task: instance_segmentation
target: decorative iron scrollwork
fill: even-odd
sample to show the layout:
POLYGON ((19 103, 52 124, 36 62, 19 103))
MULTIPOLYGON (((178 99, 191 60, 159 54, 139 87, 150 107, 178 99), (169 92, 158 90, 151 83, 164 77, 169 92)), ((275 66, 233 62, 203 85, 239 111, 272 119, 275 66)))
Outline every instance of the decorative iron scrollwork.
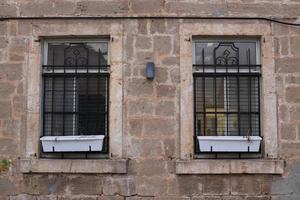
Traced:
POLYGON ((239 63, 239 48, 235 46, 233 42, 220 42, 218 46, 215 48, 214 49, 214 64, 219 65, 238 65, 239 63))
POLYGON ((65 56, 64 60, 64 64, 70 66, 84 65, 88 65, 88 48, 83 44, 79 44, 73 45, 75 44, 71 44, 66 48, 64 50, 64 54, 65 56))

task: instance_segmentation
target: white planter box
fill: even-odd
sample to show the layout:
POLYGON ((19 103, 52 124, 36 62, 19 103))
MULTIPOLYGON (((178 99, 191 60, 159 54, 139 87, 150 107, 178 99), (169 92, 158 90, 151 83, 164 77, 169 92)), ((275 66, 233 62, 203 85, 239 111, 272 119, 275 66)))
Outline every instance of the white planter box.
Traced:
POLYGON ((103 145, 104 135, 88 135, 86 136, 44 136, 40 138, 44 152, 87 152, 102 151, 103 147, 103 145))
POLYGON ((262 138, 258 136, 248 136, 250 137, 244 136, 197 136, 199 144, 200 152, 259 152, 260 148, 260 145, 262 138))

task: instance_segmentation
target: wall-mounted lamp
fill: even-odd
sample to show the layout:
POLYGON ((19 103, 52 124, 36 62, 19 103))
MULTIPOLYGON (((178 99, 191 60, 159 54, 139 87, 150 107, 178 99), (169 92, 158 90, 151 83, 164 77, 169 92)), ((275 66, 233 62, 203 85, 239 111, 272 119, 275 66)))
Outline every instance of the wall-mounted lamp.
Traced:
POLYGON ((148 62, 146 65, 146 75, 147 79, 153 79, 155 75, 155 64, 152 62, 148 62))

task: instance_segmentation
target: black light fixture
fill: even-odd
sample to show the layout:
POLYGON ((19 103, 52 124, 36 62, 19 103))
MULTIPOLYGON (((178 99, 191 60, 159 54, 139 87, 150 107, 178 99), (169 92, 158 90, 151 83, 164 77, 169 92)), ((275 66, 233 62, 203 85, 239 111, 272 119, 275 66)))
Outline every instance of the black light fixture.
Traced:
POLYGON ((146 75, 147 79, 154 79, 155 73, 155 64, 152 62, 148 62, 146 65, 146 75))

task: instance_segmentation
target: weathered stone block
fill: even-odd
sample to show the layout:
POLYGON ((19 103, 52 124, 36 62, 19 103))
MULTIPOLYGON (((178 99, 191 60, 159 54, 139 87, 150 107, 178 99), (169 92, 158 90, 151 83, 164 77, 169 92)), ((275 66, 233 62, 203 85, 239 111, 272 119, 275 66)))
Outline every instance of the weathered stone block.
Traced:
POLYGON ((225 176, 218 175, 214 176, 207 176, 205 177, 205 181, 203 185, 203 193, 206 194, 229 194, 230 190, 230 182, 228 178, 225 176))
POLYGON ((235 195, 240 194, 257 195, 261 194, 261 179, 257 176, 249 176, 245 175, 243 176, 232 176, 231 179, 231 193, 235 195))
POLYGON ((147 115, 151 115, 153 113, 154 107, 153 102, 151 100, 145 99, 141 99, 137 100, 130 100, 129 99, 127 108, 128 110, 128 114, 131 116, 147 115))
POLYGON ((67 15, 74 14, 75 8, 75 4, 72 2, 63 2, 57 1, 59 2, 44 1, 40 1, 42 2, 36 3, 30 2, 22 3, 20 7, 20 15, 23 16, 48 16, 63 15, 67 15))
POLYGON ((300 111, 300 107, 298 106, 292 106, 288 108, 290 109, 289 110, 288 112, 290 115, 290 119, 291 121, 295 121, 300 120, 300 114, 299 116, 300 111))
POLYGON ((155 81, 158 83, 165 83, 168 79, 168 70, 167 68, 157 67, 156 66, 155 73, 155 81))
POLYGON ((130 140, 127 148, 128 148, 128 156, 133 157, 140 157, 159 158, 162 154, 162 144, 160 139, 146 139, 142 138, 144 139, 132 139, 130 140))
POLYGON ((159 102, 155 109, 155 111, 156 115, 163 116, 174 116, 175 112, 175 105, 173 101, 163 101, 159 102))
POLYGON ((281 37, 283 38, 280 38, 280 54, 281 56, 285 56, 289 54, 289 47, 290 49, 289 42, 289 38, 285 37, 281 37))
POLYGON ((58 200, 71 200, 69 199, 74 200, 98 200, 98 196, 96 195, 64 195, 62 196, 58 196, 58 200))
POLYGON ((17 142, 18 142, 17 140, 13 138, 14 139, 9 138, 5 139, 3 137, 0 141, 0 157, 8 159, 13 157, 14 156, 18 153, 18 146, 17 142))
POLYGON ((2 122, 3 134, 8 137, 12 137, 16 138, 15 137, 19 136, 19 135, 21 128, 21 121, 19 120, 14 120, 8 119, 10 120, 3 120, 2 122))
POLYGON ((153 86, 152 82, 145 80, 147 79, 137 78, 132 78, 134 79, 129 79, 126 86, 128 95, 135 96, 142 96, 149 95, 153 94, 153 86))
POLYGON ((165 194, 166 194, 167 188, 166 180, 164 177, 156 176, 150 176, 152 177, 144 176, 138 176, 136 182, 136 186, 137 194, 141 195, 142 196, 161 196, 165 194))
POLYGON ((36 197, 32 195, 24 194, 19 194, 15 196, 10 196, 9 200, 36 200, 36 197))
POLYGON ((280 133, 281 139, 288 140, 295 140, 296 138, 296 127, 297 129, 296 125, 290 124, 281 124, 280 129, 280 133))
POLYGON ((15 185, 15 183, 11 180, 10 180, 6 177, 7 178, 3 177, 4 178, 0 177, 0 194, 3 195, 14 195, 18 193, 17 185, 15 185))
POLYGON ((144 133, 144 137, 160 137, 158 138, 165 137, 169 137, 173 135, 175 135, 175 127, 176 121, 173 119, 169 119, 153 118, 155 119, 150 119, 144 120, 144 125, 143 129, 144 133))
POLYGON ((151 37, 145 36, 140 36, 142 35, 136 37, 136 48, 141 49, 142 49, 146 50, 151 48, 152 46, 152 41, 151 37))
POLYGON ((76 14, 83 15, 81 14, 97 16, 106 15, 110 15, 113 13, 114 15, 118 14, 127 13, 129 10, 129 4, 127 0, 121 1, 114 0, 110 1, 83 1, 77 2, 76 7, 76 14))
POLYGON ((149 159, 145 160, 138 160, 135 165, 136 171, 138 176, 159 176, 167 173, 167 164, 165 160, 157 159, 149 159))
POLYGON ((20 80, 22 77, 22 65, 18 64, 0 64, 0 80, 7 80, 11 81, 20 80))
POLYGON ((178 187, 179 195, 182 196, 194 196, 201 195, 203 192, 203 186, 205 182, 205 181, 204 177, 200 176, 178 176, 178 187))
POLYGON ((11 117, 11 103, 8 101, 0 101, 0 119, 3 119, 11 117))
POLYGON ((158 54, 159 55, 166 55, 170 54, 172 48, 171 41, 171 37, 169 36, 154 36, 154 52, 158 54))
POLYGON ((138 20, 138 33, 141 34, 147 34, 148 32, 148 20, 146 19, 142 19, 138 20))
MULTIPOLYGON (((165 157, 170 159, 175 158, 176 152, 176 143, 175 139, 171 138, 167 138, 169 139, 164 139, 163 142, 164 155, 165 157)), ((172 168, 175 166, 174 162, 172 162, 170 163, 172 167, 171 171, 173 172, 176 171, 172 168)))
POLYGON ((176 94, 176 87, 172 85, 161 85, 157 86, 157 93, 158 97, 174 97, 176 94))
POLYGON ((83 176, 79 176, 73 177, 67 179, 67 190, 68 190, 72 193, 70 194, 81 195, 95 195, 100 194, 102 193, 103 183, 102 177, 97 176, 93 175, 87 175, 83 176), (91 184, 93 185, 91 188, 91 184))
POLYGON ((108 196, 100 196, 96 199, 99 200, 123 200, 126 198, 122 196, 112 196, 106 195, 108 196))
POLYGON ((141 65, 146 66, 144 65, 148 62, 152 62, 154 58, 154 54, 151 50, 151 52, 140 51, 142 52, 137 52, 136 55, 135 60, 136 58, 135 63, 136 64, 141 65))
POLYGON ((292 37, 290 38, 291 42, 291 53, 294 55, 300 55, 300 37, 292 37))
POLYGON ((65 192, 67 184, 67 179, 65 176, 47 175, 24 175, 21 187, 23 193, 25 193, 35 195, 37 194, 42 195, 55 195, 62 194, 65 192))
POLYGON ((150 26, 150 30, 151 34, 161 33, 165 33, 166 32, 165 21, 166 20, 157 19, 153 19, 149 22, 151 22, 150 26))
POLYGON ((0 35, 5 35, 7 32, 7 22, 6 21, 2 21, 1 23, 0 21, 0 35))
POLYGON ((26 111, 27 101, 27 97, 25 96, 15 96, 13 99, 13 107, 15 112, 24 112, 26 111))
POLYGON ((162 0, 154 0, 150 1, 146 0, 132 0, 131 2, 131 6, 132 12, 137 13, 146 13, 151 14, 158 13, 162 10, 164 5, 164 1, 162 0))
POLYGON ((0 96, 4 99, 10 98, 10 95, 14 92, 16 87, 11 83, 7 82, 3 82, 5 83, 1 83, 0 86, 0 96))
POLYGON ((173 57, 166 57, 162 59, 162 64, 168 66, 179 66, 180 62, 179 64, 179 57, 175 56, 171 56, 173 57))
POLYGON ((300 58, 282 58, 280 59, 275 59, 275 68, 277 73, 295 73, 300 72, 299 64, 300 62, 300 58))
POLYGON ((247 199, 245 200, 270 200, 271 199, 270 196, 250 196, 245 198, 247 199))
POLYGON ((173 67, 170 71, 170 75, 172 83, 179 83, 180 81, 180 72, 179 68, 177 68, 173 67))
POLYGON ((293 75, 289 75, 285 77, 285 83, 288 84, 295 84, 300 85, 300 76, 298 75, 297 75, 291 74, 293 75))
POLYGON ((58 200, 58 196, 56 195, 40 195, 36 197, 36 200, 58 200))
POLYGON ((281 142, 280 147, 281 151, 280 152, 281 156, 283 156, 285 158, 299 158, 300 152, 300 143, 291 143, 281 142))
POLYGON ((1 1, 0 6, 0 16, 3 17, 16 17, 17 15, 17 9, 16 5, 12 4, 2 3, 1 1))
POLYGON ((300 92, 300 86, 289 86, 291 87, 287 87, 286 92, 286 98, 287 102, 292 103, 300 103, 300 95, 299 90, 300 92))
POLYGON ((103 194, 106 195, 116 195, 129 196, 135 194, 136 194, 136 182, 134 178, 132 177, 106 177, 108 178, 104 179, 103 186, 103 194))
POLYGON ((8 41, 6 37, 0 37, 0 48, 4 48, 7 47, 8 41))
POLYGON ((143 119, 139 119, 141 118, 137 119, 129 119, 129 134, 133 136, 138 136, 138 137, 142 135, 143 131, 143 119))

